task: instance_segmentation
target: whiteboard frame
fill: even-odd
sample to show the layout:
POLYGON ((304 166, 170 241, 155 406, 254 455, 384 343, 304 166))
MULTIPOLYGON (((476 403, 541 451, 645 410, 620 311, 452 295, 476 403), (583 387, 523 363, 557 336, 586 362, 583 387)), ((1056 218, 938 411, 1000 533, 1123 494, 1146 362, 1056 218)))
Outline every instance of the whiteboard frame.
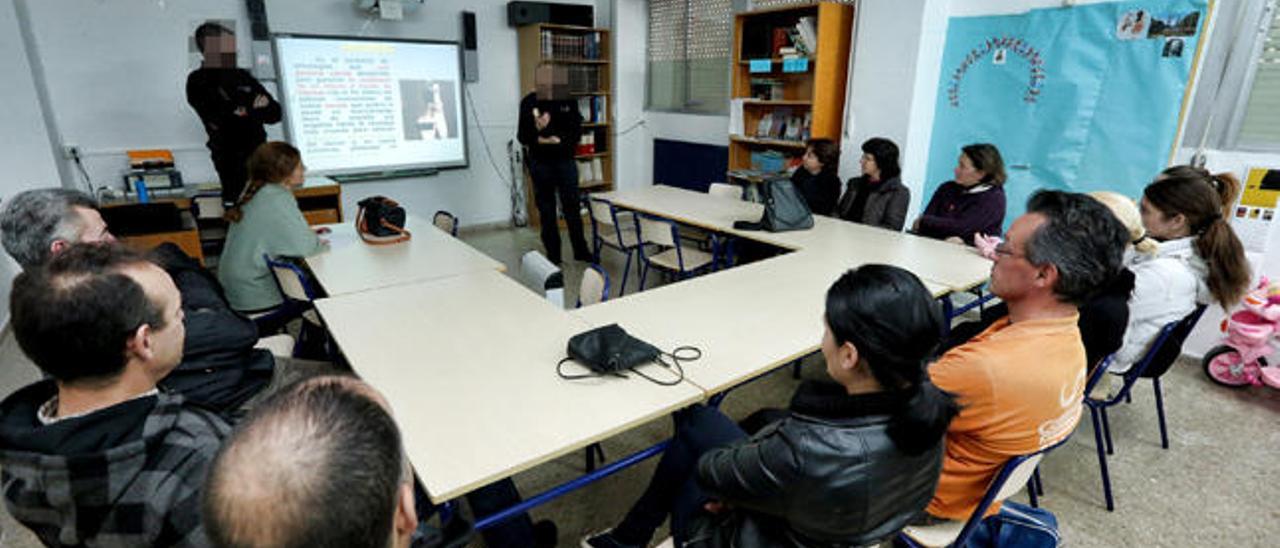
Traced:
POLYGON ((422 174, 431 174, 437 171, 458 169, 463 170, 470 168, 470 151, 466 119, 467 107, 463 76, 463 51, 461 43, 457 41, 311 34, 295 33, 272 33, 271 38, 273 61, 275 65, 276 79, 284 113, 283 119, 286 138, 292 143, 295 139, 292 124, 288 112, 288 92, 282 73, 283 67, 280 61, 279 39, 305 39, 403 43, 414 44, 446 45, 454 47, 457 58, 457 74, 458 90, 456 99, 460 107, 458 124, 463 142, 463 155, 461 163, 434 164, 430 163, 405 164, 390 166, 373 166, 356 168, 316 171, 314 174, 337 177, 356 177, 363 180, 379 178, 392 178, 422 174))

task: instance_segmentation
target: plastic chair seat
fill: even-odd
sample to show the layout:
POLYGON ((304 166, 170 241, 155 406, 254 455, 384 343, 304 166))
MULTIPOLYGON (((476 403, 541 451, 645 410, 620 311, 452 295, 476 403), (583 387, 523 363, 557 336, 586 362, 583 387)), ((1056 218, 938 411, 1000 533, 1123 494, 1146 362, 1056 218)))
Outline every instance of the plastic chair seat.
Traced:
POLYGON ((632 248, 639 245, 639 238, 638 233, 634 225, 630 226, 625 226, 620 230, 615 226, 603 223, 597 224, 597 238, 603 240, 604 244, 613 247, 617 247, 620 241, 623 248, 632 248))
POLYGON ((255 349, 264 349, 270 351, 274 357, 291 357, 295 346, 295 340, 291 335, 285 334, 280 334, 261 338, 258 341, 254 346, 255 349))
POLYGON ((680 259, 683 258, 684 272, 695 271, 711 264, 714 258, 712 254, 699 250, 685 247, 679 250, 672 248, 648 256, 649 262, 662 268, 681 273, 680 259))
POLYGON ((919 545, 931 548, 948 546, 956 540, 965 526, 965 522, 958 520, 949 520, 944 522, 925 526, 908 526, 903 529, 902 533, 908 536, 919 545))

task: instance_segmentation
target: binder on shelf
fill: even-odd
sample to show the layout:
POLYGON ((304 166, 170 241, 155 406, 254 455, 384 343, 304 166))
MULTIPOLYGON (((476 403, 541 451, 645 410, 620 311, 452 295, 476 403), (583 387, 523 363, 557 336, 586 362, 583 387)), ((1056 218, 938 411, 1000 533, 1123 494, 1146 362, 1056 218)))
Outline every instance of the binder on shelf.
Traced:
POLYGON ((756 137, 765 138, 769 137, 769 132, 772 125, 773 116, 773 112, 767 112, 763 114, 758 122, 755 134, 756 137))
POLYGON ((800 17, 795 27, 799 38, 799 41, 810 54, 817 52, 817 32, 814 17, 810 16, 800 17))
POLYGON ((734 98, 730 100, 730 109, 729 132, 732 135, 746 135, 744 127, 744 117, 743 112, 744 104, 746 99, 742 98, 734 98))
POLYGON ((606 179, 603 169, 601 158, 593 158, 590 163, 594 181, 602 181, 606 179))

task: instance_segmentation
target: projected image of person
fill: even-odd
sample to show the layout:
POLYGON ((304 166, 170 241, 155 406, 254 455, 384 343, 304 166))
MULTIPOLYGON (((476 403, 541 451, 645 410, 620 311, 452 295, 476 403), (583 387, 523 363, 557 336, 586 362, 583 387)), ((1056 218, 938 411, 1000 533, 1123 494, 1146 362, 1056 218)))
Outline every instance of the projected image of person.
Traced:
POLYGON ((579 174, 574 154, 582 132, 582 118, 576 102, 569 96, 567 68, 562 65, 543 63, 535 71, 536 90, 525 96, 520 102, 519 111, 518 139, 527 149, 526 158, 534 189, 534 196, 541 222, 541 238, 549 260, 556 264, 561 264, 561 241, 558 227, 556 198, 559 198, 560 209, 567 213, 564 218, 572 246, 574 260, 589 261, 593 259, 584 237, 581 217, 578 213, 580 206, 579 174))
POLYGON ((246 163, 253 151, 267 139, 263 125, 279 123, 282 118, 282 107, 261 84, 247 71, 236 67, 236 44, 234 31, 215 22, 207 22, 196 28, 194 40, 204 59, 201 66, 189 74, 186 84, 187 101, 199 116, 208 136, 207 146, 220 181, 224 205, 234 204, 239 197, 248 180, 246 163))
POLYGON ((399 80, 400 86, 404 135, 405 140, 433 140, 454 138, 456 125, 456 107, 455 82, 450 80, 399 80))

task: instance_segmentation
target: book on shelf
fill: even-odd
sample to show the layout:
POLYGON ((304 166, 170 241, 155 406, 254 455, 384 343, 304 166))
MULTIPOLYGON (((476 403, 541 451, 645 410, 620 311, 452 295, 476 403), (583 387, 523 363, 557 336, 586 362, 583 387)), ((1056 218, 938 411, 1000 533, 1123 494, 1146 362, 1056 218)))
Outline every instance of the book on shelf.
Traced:
POLYGON ((781 79, 771 78, 752 78, 750 81, 750 93, 752 98, 763 100, 782 100, 785 95, 785 84, 781 79))
POLYGON ((576 148, 575 154, 580 156, 594 154, 596 151, 594 141, 594 132, 585 132, 582 135, 576 148))
POLYGON ((796 41, 810 54, 817 52, 817 32, 815 22, 815 18, 811 16, 805 16, 800 18, 795 27, 798 40, 796 41))
POLYGON ((580 159, 576 161, 579 174, 578 180, 579 184, 600 182, 605 180, 603 168, 603 164, 600 158, 593 158, 591 159, 580 159))
POLYGON ((600 91, 602 88, 600 74, 600 67, 593 65, 577 65, 568 67, 569 85, 570 91, 576 93, 592 93, 600 91))
POLYGON ((592 131, 594 152, 598 154, 608 152, 607 139, 607 130, 602 128, 592 131))
POLYGON ((576 34, 558 33, 551 30, 542 30, 540 34, 540 48, 543 57, 555 60, 599 60, 601 56, 601 36, 597 31, 585 34, 576 34))
POLYGON ((746 135, 744 124, 744 116, 743 111, 746 98, 734 98, 730 100, 729 134, 734 135, 746 135))
POLYGON ((788 108, 779 108, 774 110, 772 117, 772 124, 769 130, 768 138, 775 139, 783 139, 788 121, 791 117, 791 110, 788 108))
POLYGON ((774 28, 772 35, 772 44, 771 51, 774 56, 778 56, 783 48, 790 46, 791 43, 788 29, 784 28, 774 28))
POLYGON ((801 139, 802 123, 802 118, 797 115, 791 115, 787 117, 786 126, 782 138, 785 140, 797 141, 801 139))
POLYGON ((755 134, 756 137, 761 138, 766 138, 769 136, 769 132, 773 122, 773 112, 767 112, 762 115, 758 122, 755 134))

